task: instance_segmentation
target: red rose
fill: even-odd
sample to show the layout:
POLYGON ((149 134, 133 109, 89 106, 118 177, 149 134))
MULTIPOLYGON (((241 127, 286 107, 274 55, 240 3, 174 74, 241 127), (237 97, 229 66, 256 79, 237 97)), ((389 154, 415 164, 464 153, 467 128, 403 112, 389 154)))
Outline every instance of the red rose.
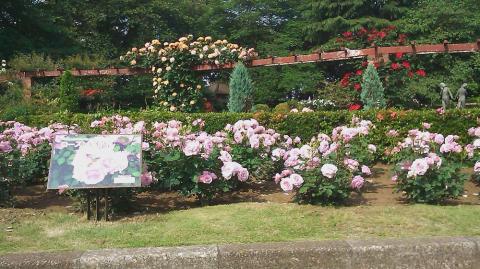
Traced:
POLYGON ((414 74, 412 71, 409 71, 407 75, 408 75, 408 77, 412 78, 414 74))
POLYGON ((358 110, 362 107, 361 106, 360 104, 350 104, 348 109, 351 111, 358 110))
POLYGON ((361 74, 362 76, 363 71, 361 70, 357 70, 356 73, 356 75, 360 76, 361 74))
POLYGON ((368 65, 368 61, 363 61, 361 65, 363 67, 367 67, 368 65))
POLYGON ((361 89, 361 85, 359 83, 355 83, 354 85, 354 89, 358 91, 362 90, 361 89))
POLYGON ((391 65, 391 69, 396 70, 401 68, 401 66, 397 63, 392 63, 391 65))
POLYGON ((358 33, 359 35, 363 35, 367 33, 368 32, 367 29, 366 29, 363 27, 359 29, 358 33))
POLYGON ((403 61, 402 64, 404 68, 409 69, 410 69, 411 66, 409 62, 407 61, 403 61))
POLYGON ((341 34, 346 38, 348 38, 352 36, 352 32, 348 31, 345 32, 341 34))
POLYGON ((416 71, 416 74, 422 77, 425 77, 426 76, 426 72, 422 69, 420 69, 416 71))
POLYGON ((403 57, 403 53, 399 52, 395 54, 395 56, 397 59, 401 59, 403 57))
POLYGON ((378 35, 377 33, 378 37, 380 37, 382 39, 386 37, 387 34, 385 33, 387 32, 381 31, 379 33, 378 31, 378 35))

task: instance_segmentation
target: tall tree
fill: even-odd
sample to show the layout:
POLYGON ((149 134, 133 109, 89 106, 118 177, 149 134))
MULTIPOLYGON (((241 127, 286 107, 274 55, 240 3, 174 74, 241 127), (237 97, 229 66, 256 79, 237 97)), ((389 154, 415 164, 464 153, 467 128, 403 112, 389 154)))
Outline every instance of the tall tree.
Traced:
POLYGON ((306 39, 313 44, 321 44, 326 42, 332 38, 345 31, 362 27, 382 27, 391 23, 391 21, 399 19, 406 10, 406 8, 412 5, 413 1, 407 0, 352 0, 348 1, 340 0, 322 0, 320 1, 312 1, 306 6, 304 15, 310 23, 305 26, 306 39))

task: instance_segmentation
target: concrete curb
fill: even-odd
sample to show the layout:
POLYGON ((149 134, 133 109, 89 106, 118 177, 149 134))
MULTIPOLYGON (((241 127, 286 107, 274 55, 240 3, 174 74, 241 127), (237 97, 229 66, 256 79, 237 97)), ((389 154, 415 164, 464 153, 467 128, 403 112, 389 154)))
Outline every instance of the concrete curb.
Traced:
POLYGON ((298 242, 235 244, 180 247, 141 248, 133 249, 109 249, 79 252, 66 252, 11 254, 0 256, 0 268, 72 268, 76 269, 97 268, 249 268, 342 268, 350 269, 377 268, 467 268, 471 269, 480 268, 480 237, 435 237, 429 238, 350 240, 298 242))

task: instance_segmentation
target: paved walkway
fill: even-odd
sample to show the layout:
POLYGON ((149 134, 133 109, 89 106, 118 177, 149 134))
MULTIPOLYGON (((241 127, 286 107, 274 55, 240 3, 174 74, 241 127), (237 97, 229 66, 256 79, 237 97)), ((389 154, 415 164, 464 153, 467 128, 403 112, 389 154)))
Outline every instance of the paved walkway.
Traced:
POLYGON ((393 239, 350 240, 273 243, 235 244, 180 247, 168 247, 128 249, 112 249, 72 252, 61 252, 18 254, 12 254, 0 256, 0 268, 116 268, 223 268, 316 268, 354 269, 373 268, 430 268, 434 269, 447 268, 468 268, 473 269, 480 268, 480 237, 434 237, 428 238, 393 239))

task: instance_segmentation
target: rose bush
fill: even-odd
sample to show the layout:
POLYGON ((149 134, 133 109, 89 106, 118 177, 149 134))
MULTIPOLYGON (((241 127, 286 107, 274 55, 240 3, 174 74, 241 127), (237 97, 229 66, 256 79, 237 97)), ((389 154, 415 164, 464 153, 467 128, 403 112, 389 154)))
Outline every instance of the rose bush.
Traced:
POLYGON ((50 144, 55 134, 72 133, 76 132, 76 126, 68 126, 61 124, 53 124, 41 129, 33 128, 17 122, 11 121, 7 122, 0 122, 0 184, 2 188, 0 196, 0 201, 7 201, 11 198, 10 194, 12 186, 22 185, 45 180, 48 173, 48 165, 51 149, 50 144))
POLYGON ((368 144, 367 137, 370 129, 375 127, 371 122, 353 118, 351 126, 341 126, 334 129, 331 136, 320 134, 312 138, 310 142, 297 147, 284 149, 278 148, 273 151, 272 158, 279 162, 283 162, 284 169, 281 173, 277 173, 274 178, 275 182, 279 183, 282 189, 287 192, 297 190, 294 197, 299 203, 326 204, 333 204, 341 202, 348 198, 352 190, 360 191, 365 182, 364 177, 372 174, 369 166, 373 160, 373 154, 376 149, 374 145, 368 144))
POLYGON ((236 44, 230 43, 226 40, 218 40, 214 41, 211 37, 200 37, 194 40, 192 35, 188 35, 175 42, 165 42, 163 43, 156 39, 147 43, 141 48, 132 48, 125 56, 120 59, 129 62, 131 66, 138 66, 150 68, 153 74, 153 97, 156 101, 158 106, 167 111, 175 111, 192 112, 199 111, 202 106, 202 101, 206 84, 202 77, 194 73, 193 68, 198 65, 205 64, 214 64, 218 65, 240 61, 245 61, 257 56, 253 49, 246 49, 236 44))
POLYGON ((479 152, 480 146, 480 127, 473 127, 468 129, 468 134, 474 138, 472 142, 473 143, 468 144, 465 146, 465 150, 467 154, 467 158, 474 163, 473 168, 473 179, 478 183, 480 183, 480 150, 479 152))
POLYGON ((462 146, 457 141, 459 136, 451 135, 444 136, 438 133, 432 133, 426 130, 431 126, 425 123, 422 130, 414 129, 409 131, 408 136, 391 151, 397 161, 392 179, 396 184, 396 188, 397 192, 402 192, 409 201, 424 203, 438 203, 450 198, 455 198, 459 196, 463 193, 463 188, 466 176, 460 171, 465 154, 462 146))

